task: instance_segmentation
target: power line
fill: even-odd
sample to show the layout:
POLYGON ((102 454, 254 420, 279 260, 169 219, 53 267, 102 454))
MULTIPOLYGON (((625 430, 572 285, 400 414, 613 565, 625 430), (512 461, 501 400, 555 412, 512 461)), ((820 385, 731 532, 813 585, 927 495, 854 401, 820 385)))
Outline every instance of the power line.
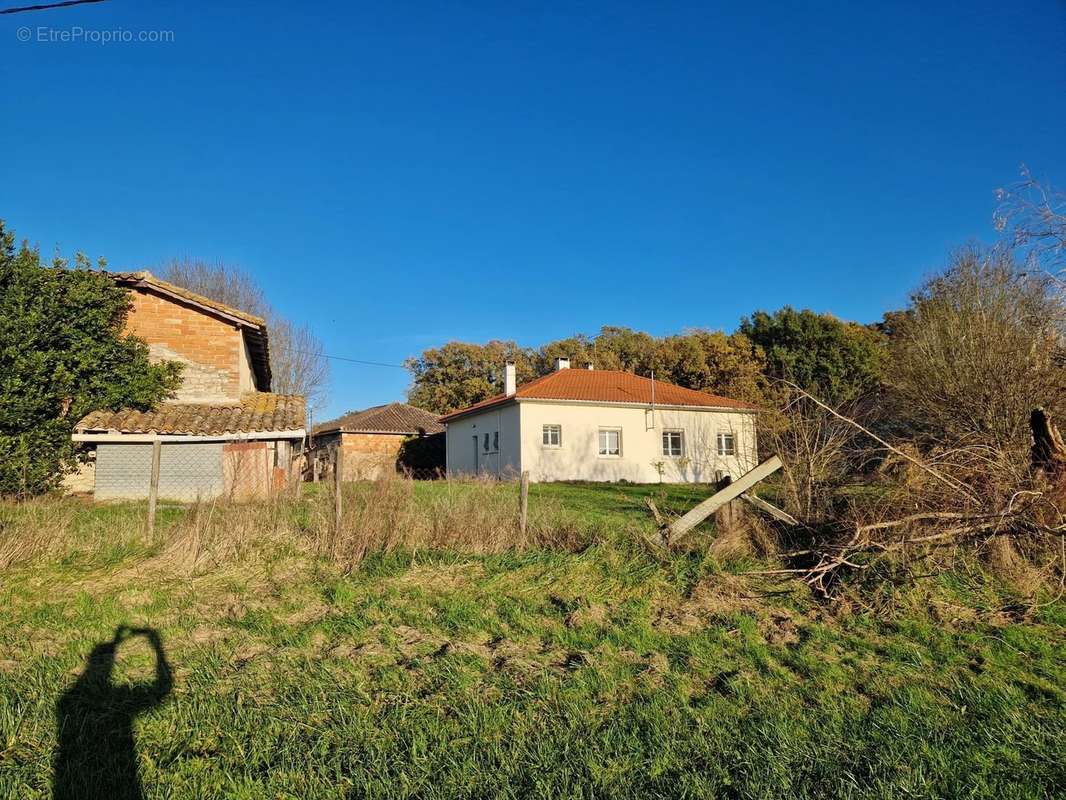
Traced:
POLYGON ((105 2, 108 0, 67 0, 64 2, 59 2, 20 7, 14 7, 6 9, 0 9, 0 14, 12 14, 24 12, 39 11, 85 4, 105 2))
POLYGON ((314 351, 309 351, 283 347, 277 347, 277 349, 286 352, 323 358, 357 364, 382 367, 404 369, 408 369, 405 365, 358 359, 346 357, 330 355, 314 351))

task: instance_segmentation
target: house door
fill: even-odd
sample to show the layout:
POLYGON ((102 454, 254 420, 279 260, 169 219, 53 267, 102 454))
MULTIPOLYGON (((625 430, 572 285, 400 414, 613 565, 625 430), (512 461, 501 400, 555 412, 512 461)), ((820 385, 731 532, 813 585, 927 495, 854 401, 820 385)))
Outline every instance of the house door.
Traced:
POLYGON ((472 438, 473 442, 473 451, 474 457, 473 461, 474 467, 474 474, 475 476, 480 474, 478 436, 474 435, 472 438))

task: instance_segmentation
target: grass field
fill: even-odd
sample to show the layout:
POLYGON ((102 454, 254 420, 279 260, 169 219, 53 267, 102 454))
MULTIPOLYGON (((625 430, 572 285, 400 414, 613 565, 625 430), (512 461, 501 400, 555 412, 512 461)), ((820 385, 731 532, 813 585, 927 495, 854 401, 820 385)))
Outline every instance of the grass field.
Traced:
MULTIPOLYGON (((561 797, 947 797, 1062 797, 1066 736, 1066 607, 1052 602, 1021 618, 1009 590, 972 566, 871 595, 864 601, 819 602, 798 586, 740 574, 757 566, 750 555, 718 560, 702 549, 660 560, 640 545, 640 533, 650 530, 644 495, 676 513, 707 490, 546 484, 531 490, 533 513, 565 512, 581 543, 566 552, 533 547, 476 554, 430 548, 371 550, 351 573, 315 553, 301 537, 300 507, 279 509, 275 516, 296 522, 202 560, 179 559, 163 537, 147 542, 138 532, 142 507, 95 507, 67 500, 59 513, 42 505, 1 509, 0 538, 59 516, 66 538, 0 571, 0 798, 69 797, 141 796, 162 798, 561 797), (123 624, 152 631, 170 669, 160 668, 150 634, 134 631, 118 645, 113 670, 107 644, 123 624)), ((421 483, 411 489, 418 504, 428 505, 451 488, 421 483)), ((180 526, 185 511, 167 509, 163 526, 180 526)))

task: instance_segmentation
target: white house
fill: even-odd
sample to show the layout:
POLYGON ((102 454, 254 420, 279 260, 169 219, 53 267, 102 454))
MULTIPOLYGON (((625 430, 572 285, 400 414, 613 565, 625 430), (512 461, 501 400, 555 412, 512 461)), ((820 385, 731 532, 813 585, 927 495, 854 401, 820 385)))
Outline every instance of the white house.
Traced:
POLYGON ((746 403, 619 371, 570 368, 569 359, 557 359, 555 372, 516 387, 514 364, 505 366, 505 393, 441 417, 446 427, 448 473, 504 476, 528 470, 533 481, 550 481, 711 482, 727 474, 735 478, 757 465, 755 406, 746 403))

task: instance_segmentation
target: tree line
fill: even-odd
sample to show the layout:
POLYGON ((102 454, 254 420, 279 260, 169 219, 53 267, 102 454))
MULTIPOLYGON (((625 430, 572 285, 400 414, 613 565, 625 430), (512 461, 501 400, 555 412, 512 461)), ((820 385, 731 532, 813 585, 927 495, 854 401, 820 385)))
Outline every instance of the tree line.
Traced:
POLYGON ((877 327, 845 321, 830 315, 786 307, 775 312, 758 311, 742 320, 734 333, 701 329, 660 337, 625 327, 605 326, 594 336, 579 334, 534 348, 519 346, 516 342, 495 340, 484 344, 453 342, 428 350, 406 362, 414 378, 408 397, 412 404, 442 415, 502 392, 504 362, 514 362, 520 383, 553 371, 556 357, 568 357, 576 368, 591 362, 596 369, 627 371, 686 387, 760 404, 767 402, 773 377, 790 377, 839 403, 852 399, 875 386, 880 377, 887 339, 877 327))
POLYGON ((661 337, 623 327, 605 327, 595 336, 576 335, 531 348, 498 339, 484 344, 448 342, 407 361, 414 380, 408 396, 411 404, 443 414, 503 392, 503 363, 515 362, 520 383, 553 371, 556 357, 569 357, 577 368, 590 361, 597 369, 628 371, 698 390, 752 402, 768 411, 781 408, 793 386, 836 408, 851 409, 861 404, 877 425, 927 442, 939 437, 975 437, 1000 449, 1024 443, 1029 411, 1039 406, 1058 411, 1066 398, 1063 364, 1063 293, 1050 273, 1025 267, 1011 247, 971 245, 952 253, 946 266, 911 293, 909 304, 870 325, 846 321, 827 314, 787 307, 773 312, 759 311, 741 319, 735 333, 698 329, 661 337))

